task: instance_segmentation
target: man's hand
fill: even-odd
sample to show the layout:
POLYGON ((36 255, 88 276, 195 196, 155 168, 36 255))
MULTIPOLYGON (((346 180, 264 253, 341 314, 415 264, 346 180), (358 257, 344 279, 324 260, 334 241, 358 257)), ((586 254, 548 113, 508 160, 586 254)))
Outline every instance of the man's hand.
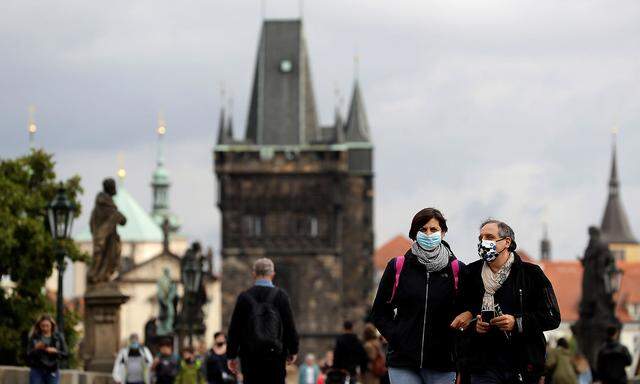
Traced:
POLYGON ((231 359, 233 360, 228 360, 227 365, 229 371, 235 375, 238 375, 239 371, 238 370, 238 359, 231 359))
POLYGON ((48 347, 44 349, 46 350, 45 351, 50 354, 54 354, 59 352, 58 351, 56 348, 52 347, 48 347))
POLYGON ((506 314, 501 316, 496 317, 491 320, 490 324, 496 326, 502 331, 511 331, 514 329, 515 325, 515 318, 511 315, 506 314))
POLYGON ((476 332, 480 334, 484 334, 488 332, 490 329, 491 325, 488 323, 482 321, 482 317, 479 315, 477 315, 476 328, 476 332))
POLYGON ((467 311, 458 315, 453 321, 450 325, 451 328, 458 330, 458 329, 462 331, 466 329, 468 327, 469 323, 473 317, 471 312, 467 311))
POLYGON ((293 355, 289 355, 287 358, 287 363, 291 365, 292 364, 294 364, 297 358, 297 355, 295 354, 293 355))

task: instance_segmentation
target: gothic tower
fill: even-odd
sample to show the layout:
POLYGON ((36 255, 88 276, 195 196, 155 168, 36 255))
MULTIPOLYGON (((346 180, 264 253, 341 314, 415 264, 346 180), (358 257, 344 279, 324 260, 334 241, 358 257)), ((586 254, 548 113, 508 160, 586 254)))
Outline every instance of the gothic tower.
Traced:
POLYGON ((612 157, 611 170, 609 184, 609 193, 607 202, 601 225, 602 240, 608 244, 611 251, 618 260, 635 261, 640 262, 640 245, 633 234, 626 212, 623 207, 622 202, 620 197, 617 161, 617 152, 615 138, 615 133, 612 151, 612 157))
POLYGON ((218 183, 218 206, 222 215, 223 299, 223 323, 227 326, 235 301, 236 295, 249 286, 252 264, 258 257, 269 257, 276 263, 276 284, 289 292, 304 350, 320 352, 330 348, 344 318, 358 322, 365 318, 370 305, 373 271, 371 259, 374 245, 373 222, 373 149, 360 85, 355 81, 348 118, 345 125, 337 112, 335 122, 327 126, 319 126, 311 78, 310 64, 301 20, 266 20, 263 25, 258 50, 245 135, 242 140, 235 140, 230 121, 221 110, 218 143, 214 149, 214 165, 218 183))

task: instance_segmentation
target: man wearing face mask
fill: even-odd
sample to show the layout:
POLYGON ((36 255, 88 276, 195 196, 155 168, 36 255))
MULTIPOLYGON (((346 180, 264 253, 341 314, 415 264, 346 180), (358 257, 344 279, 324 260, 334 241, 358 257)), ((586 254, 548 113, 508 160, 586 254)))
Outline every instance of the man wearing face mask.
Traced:
POLYGON ((508 224, 497 220, 486 220, 480 227, 478 252, 481 259, 468 266, 463 295, 466 307, 476 317, 466 357, 472 384, 505 383, 537 383, 543 372, 546 352, 545 339, 543 332, 557 328, 560 323, 560 314, 556 298, 551 284, 539 266, 522 261, 516 250, 515 233, 508 224))
POLYGON ((115 384, 150 384, 150 369, 153 359, 151 353, 148 348, 140 343, 138 335, 134 333, 129 336, 129 344, 120 350, 115 360, 112 374, 115 384))

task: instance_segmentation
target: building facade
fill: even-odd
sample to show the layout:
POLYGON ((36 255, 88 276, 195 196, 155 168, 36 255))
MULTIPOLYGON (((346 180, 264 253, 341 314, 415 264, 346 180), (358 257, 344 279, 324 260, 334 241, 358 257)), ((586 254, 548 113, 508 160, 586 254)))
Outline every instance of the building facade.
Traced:
POLYGON ((276 264, 276 284, 289 293, 304 349, 310 351, 323 351, 331 345, 344 320, 360 321, 364 319, 370 306, 373 269, 370 261, 374 245, 373 221, 373 148, 360 88, 357 81, 354 86, 348 116, 345 123, 337 111, 334 123, 328 126, 319 126, 305 41, 301 20, 270 20, 264 22, 259 44, 245 136, 240 141, 234 138, 230 118, 226 118, 222 109, 217 144, 214 150, 214 166, 218 184, 217 202, 222 218, 222 289, 223 325, 228 325, 237 294, 251 285, 251 265, 258 257, 270 257, 276 264))

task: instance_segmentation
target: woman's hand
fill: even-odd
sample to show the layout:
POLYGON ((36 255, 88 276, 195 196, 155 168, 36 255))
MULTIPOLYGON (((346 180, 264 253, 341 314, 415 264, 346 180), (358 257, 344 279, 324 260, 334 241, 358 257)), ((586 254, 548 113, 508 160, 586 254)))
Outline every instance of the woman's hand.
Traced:
POLYGON ((454 329, 458 329, 461 331, 465 330, 468 326, 470 322, 473 317, 472 313, 468 311, 465 311, 457 316, 452 322, 449 326, 454 329))
POLYGON ((58 353, 58 350, 54 347, 47 347, 45 350, 47 353, 54 354, 58 353))

